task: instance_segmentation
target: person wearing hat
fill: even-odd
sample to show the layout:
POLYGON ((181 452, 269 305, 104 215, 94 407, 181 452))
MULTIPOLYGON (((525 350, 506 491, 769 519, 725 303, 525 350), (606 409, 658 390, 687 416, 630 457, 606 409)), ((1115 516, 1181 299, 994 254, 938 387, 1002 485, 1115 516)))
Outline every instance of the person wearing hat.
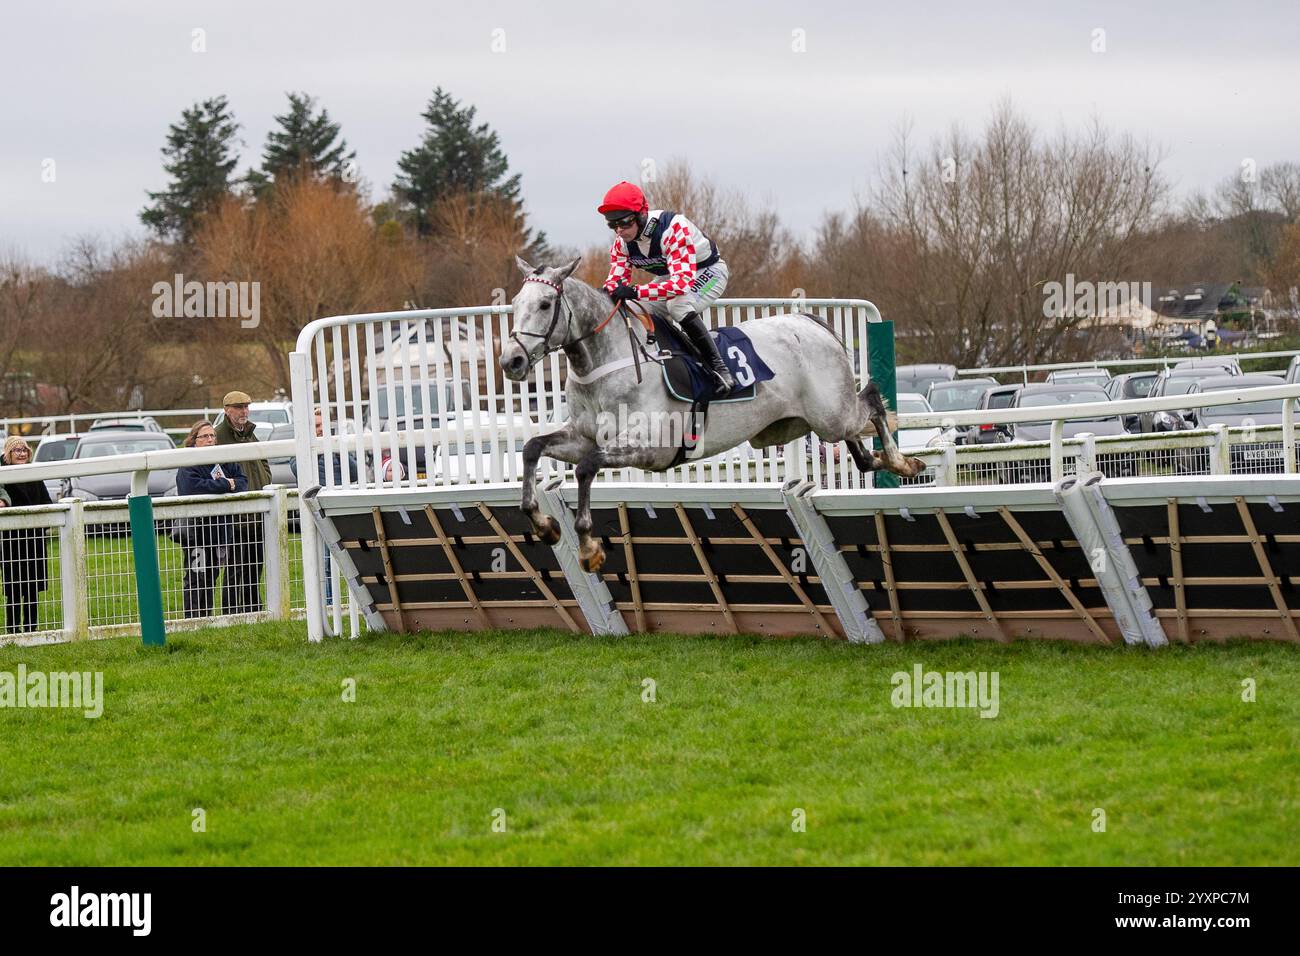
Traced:
POLYGON ((642 300, 653 314, 676 321, 703 360, 714 381, 715 398, 726 397, 736 384, 700 314, 723 294, 730 272, 722 259, 716 244, 685 216, 678 212, 650 209, 641 188, 625 180, 610 188, 598 209, 616 235, 610 251, 610 271, 603 287, 614 301, 642 300), (662 278, 658 281, 633 286, 628 283, 633 267, 662 278))
MULTIPOLYGON (((264 540, 261 515, 242 515, 235 519, 222 586, 222 605, 224 613, 243 613, 262 610, 259 583, 264 563, 264 540)), ((254 443, 258 441, 249 414, 250 395, 236 389, 223 397, 224 417, 215 430, 218 445, 254 443)), ((260 490, 271 483, 270 467, 265 459, 249 459, 237 462, 247 479, 249 491, 260 490)))

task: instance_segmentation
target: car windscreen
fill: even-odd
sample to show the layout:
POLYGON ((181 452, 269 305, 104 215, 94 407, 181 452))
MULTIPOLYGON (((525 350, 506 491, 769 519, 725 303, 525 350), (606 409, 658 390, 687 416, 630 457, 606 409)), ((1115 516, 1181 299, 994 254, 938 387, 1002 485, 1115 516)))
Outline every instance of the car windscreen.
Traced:
POLYGON ((945 376, 920 376, 913 378, 905 378, 901 377, 897 379, 897 392, 913 392, 923 394, 927 392, 931 385, 951 380, 945 376))
POLYGON ((1156 376, 1151 376, 1131 379, 1127 381, 1124 387, 1124 392, 1126 396, 1136 398, 1143 398, 1149 396, 1156 380, 1156 376))
POLYGON ((1186 394, 1199 382, 1199 378, 1185 377, 1176 377, 1167 379, 1164 389, 1164 395, 1177 395, 1186 394))
POLYGON ((1081 389, 1068 391, 1052 392, 1040 392, 1020 395, 1019 407, 1023 408, 1092 403, 1109 401, 1108 396, 1102 391, 1098 389, 1081 389))
POLYGON ((1109 374, 1104 372, 1087 372, 1089 373, 1073 374, 1057 376, 1052 381, 1064 384, 1104 384, 1110 380, 1109 374))
POLYGON ((1269 400, 1237 403, 1225 405, 1209 406, 1204 408, 1203 415, 1211 417, 1227 416, 1282 415, 1283 399, 1269 400))
POLYGON ((977 406, 979 399, 990 386, 986 383, 972 385, 954 386, 933 389, 929 397, 932 408, 935 412, 973 409, 977 406))
POLYGON ((249 418, 256 422, 268 423, 273 425, 290 423, 290 418, 288 412, 282 409, 250 409, 249 418))
MULTIPOLYGON (((1100 389, 1092 388, 1066 391, 1020 394, 1018 404, 1019 408, 1042 407, 1056 407, 1065 405, 1086 404, 1108 402, 1110 398, 1100 389)), ((1092 421, 1101 421, 1112 420, 1115 416, 1102 416, 1094 418, 1073 420, 1092 421)), ((1031 424, 1044 424, 1042 421, 1031 424)))
POLYGON ((898 412, 905 414, 926 414, 932 410, 924 400, 910 399, 900 399, 898 403, 898 412))
POLYGON ((80 439, 67 439, 63 440, 42 443, 38 448, 33 460, 38 462, 51 461, 60 461, 70 459, 74 453, 80 439))
POLYGON ((81 459, 167 450, 173 447, 169 442, 160 442, 156 440, 123 438, 112 442, 83 442, 78 446, 76 458, 81 459))
POLYGON ((989 396, 988 408, 993 409, 1007 408, 1011 406, 1017 393, 1012 390, 1007 392, 996 392, 989 396))

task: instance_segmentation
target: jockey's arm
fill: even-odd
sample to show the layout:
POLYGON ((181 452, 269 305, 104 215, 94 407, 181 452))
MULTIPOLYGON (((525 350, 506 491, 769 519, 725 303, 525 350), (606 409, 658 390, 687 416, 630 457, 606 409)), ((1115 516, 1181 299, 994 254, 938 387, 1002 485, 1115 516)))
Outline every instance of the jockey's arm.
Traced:
POLYGON ((631 273, 626 250, 621 239, 615 238, 610 253, 610 270, 603 287, 606 292, 612 292, 616 287, 629 281, 631 273))

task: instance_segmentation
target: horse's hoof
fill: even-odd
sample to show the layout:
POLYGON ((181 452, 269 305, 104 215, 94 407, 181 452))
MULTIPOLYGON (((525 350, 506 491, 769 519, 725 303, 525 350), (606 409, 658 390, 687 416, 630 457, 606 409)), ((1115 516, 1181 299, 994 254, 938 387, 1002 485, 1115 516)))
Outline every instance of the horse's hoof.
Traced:
POLYGON ((908 470, 904 477, 914 477, 921 474, 927 466, 923 460, 915 457, 907 457, 906 460, 908 466, 908 470))
POLYGON ((593 542, 591 549, 587 551, 580 551, 580 565, 585 572, 592 573, 598 572, 604 565, 606 558, 605 550, 599 542, 593 542))
POLYGON ((542 529, 538 532, 538 536, 543 543, 550 545, 555 545, 561 540, 561 527, 558 521, 554 517, 546 516, 545 523, 542 529))

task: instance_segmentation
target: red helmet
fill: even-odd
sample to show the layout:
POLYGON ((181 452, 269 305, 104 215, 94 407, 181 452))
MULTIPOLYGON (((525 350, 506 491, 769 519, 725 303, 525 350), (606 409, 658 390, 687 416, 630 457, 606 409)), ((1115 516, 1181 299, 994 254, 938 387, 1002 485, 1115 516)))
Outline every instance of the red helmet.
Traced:
POLYGON ((622 181, 611 187, 605 195, 603 203, 598 207, 598 212, 605 214, 613 212, 626 212, 641 213, 648 210, 648 205, 642 191, 638 186, 626 181, 622 181))

